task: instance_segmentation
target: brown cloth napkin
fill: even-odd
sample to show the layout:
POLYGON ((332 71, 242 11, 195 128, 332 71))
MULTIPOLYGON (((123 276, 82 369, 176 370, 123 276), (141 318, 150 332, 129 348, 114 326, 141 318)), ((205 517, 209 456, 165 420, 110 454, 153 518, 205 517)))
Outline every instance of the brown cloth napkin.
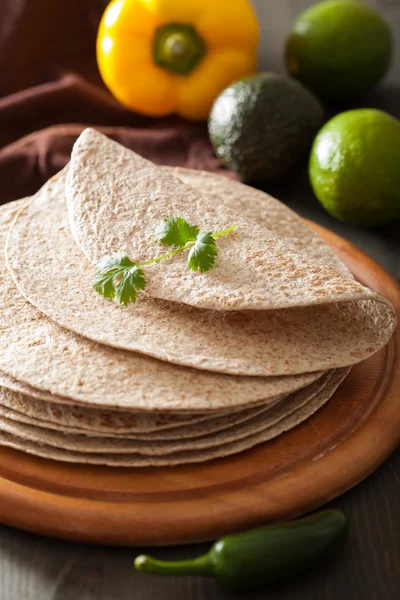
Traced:
POLYGON ((95 42, 98 25, 109 0, 0 0, 0 203, 33 194, 51 176, 62 168, 68 161, 72 146, 76 138, 85 126, 92 125, 139 153, 159 164, 177 165, 213 171, 225 170, 215 156, 209 143, 205 124, 190 123, 176 117, 155 120, 130 112, 117 103, 102 83, 96 64, 95 42))

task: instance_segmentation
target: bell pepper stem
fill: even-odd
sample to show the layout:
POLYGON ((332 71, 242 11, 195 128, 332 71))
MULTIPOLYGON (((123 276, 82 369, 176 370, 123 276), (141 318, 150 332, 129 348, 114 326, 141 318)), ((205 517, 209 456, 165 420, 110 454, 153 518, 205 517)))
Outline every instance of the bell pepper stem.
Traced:
POLYGON ((198 65, 206 53, 207 49, 204 40, 192 25, 177 23, 169 23, 158 28, 155 32, 153 40, 153 59, 156 65, 168 71, 182 76, 189 75, 198 65))
POLYGON ((170 562, 157 560, 149 556, 141 555, 135 559, 135 568, 140 571, 153 574, 166 575, 195 575, 213 577, 214 575, 214 566, 208 553, 195 559, 175 562, 170 562))

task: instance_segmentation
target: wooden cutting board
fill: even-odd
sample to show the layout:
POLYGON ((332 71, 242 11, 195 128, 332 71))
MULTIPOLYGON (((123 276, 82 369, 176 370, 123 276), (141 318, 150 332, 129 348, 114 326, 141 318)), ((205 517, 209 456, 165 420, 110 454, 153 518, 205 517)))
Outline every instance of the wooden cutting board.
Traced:
MULTIPOLYGON (((127 545, 166 545, 214 539, 224 534, 295 516, 320 506, 358 483, 381 464, 400 442, 400 334, 398 330, 386 348, 373 357, 356 366, 330 402, 308 421, 274 440, 238 455, 201 464, 169 468, 123 469, 67 464, 38 458, 5 448, 0 448, 0 522, 42 534, 78 541, 127 545)), ((400 317, 400 286, 376 263, 349 243, 319 226, 311 225, 328 242, 361 282, 384 295, 394 304, 400 317)))

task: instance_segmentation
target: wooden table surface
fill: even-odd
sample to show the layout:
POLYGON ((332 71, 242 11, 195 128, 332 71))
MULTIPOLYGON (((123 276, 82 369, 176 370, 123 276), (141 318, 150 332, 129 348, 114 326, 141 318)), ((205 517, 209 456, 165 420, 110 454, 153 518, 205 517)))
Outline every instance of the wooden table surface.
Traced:
MULTIPOLYGON (((0 600, 229 600, 239 596, 220 591, 212 581, 195 578, 165 578, 150 577, 134 572, 132 559, 143 550, 139 548, 128 549, 86 546, 48 539, 0 526, 0 600)), ((329 505, 348 512, 350 523, 350 535, 345 550, 334 563, 280 588, 242 597, 247 598, 277 600, 398 600, 400 595, 400 448, 379 470, 358 486, 329 505)), ((268 190, 299 212, 349 239, 372 256, 400 280, 400 223, 374 231, 349 227, 330 218, 320 207, 311 193, 305 172, 301 172, 290 181, 268 190)), ((400 79, 400 65, 398 60, 388 84, 366 101, 365 105, 381 107, 400 118, 400 88, 395 85, 400 79)), ((279 6, 280 19, 289 19, 312 2, 304 0, 254 0, 264 18, 279 6)), ((175 559, 193 557, 207 550, 207 545, 150 550, 158 558, 175 559)), ((369 2, 390 13, 391 21, 400 24, 400 0, 376 0, 369 2)), ((264 55, 268 49, 268 39, 263 48, 264 55)), ((284 28, 288 25, 286 21, 277 25, 284 28)), ((400 43, 400 31, 396 31, 397 36, 400 43)))

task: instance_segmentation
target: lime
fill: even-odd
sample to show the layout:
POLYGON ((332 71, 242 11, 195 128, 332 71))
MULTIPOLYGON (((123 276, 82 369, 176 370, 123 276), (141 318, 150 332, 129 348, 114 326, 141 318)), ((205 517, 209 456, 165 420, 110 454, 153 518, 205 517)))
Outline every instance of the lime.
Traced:
POLYGON ((384 75, 390 64, 393 46, 392 37, 389 27, 382 18, 374 9, 354 0, 328 0, 308 9, 297 19, 287 42, 286 53, 286 62, 289 72, 321 97, 334 99, 359 96, 371 90, 384 75))
POLYGON ((400 121, 384 112, 373 109, 359 109, 345 112, 338 115, 325 124, 316 137, 312 148, 309 169, 310 181, 317 197, 328 212, 339 219, 360 225, 375 226, 383 224, 400 217, 400 121))

